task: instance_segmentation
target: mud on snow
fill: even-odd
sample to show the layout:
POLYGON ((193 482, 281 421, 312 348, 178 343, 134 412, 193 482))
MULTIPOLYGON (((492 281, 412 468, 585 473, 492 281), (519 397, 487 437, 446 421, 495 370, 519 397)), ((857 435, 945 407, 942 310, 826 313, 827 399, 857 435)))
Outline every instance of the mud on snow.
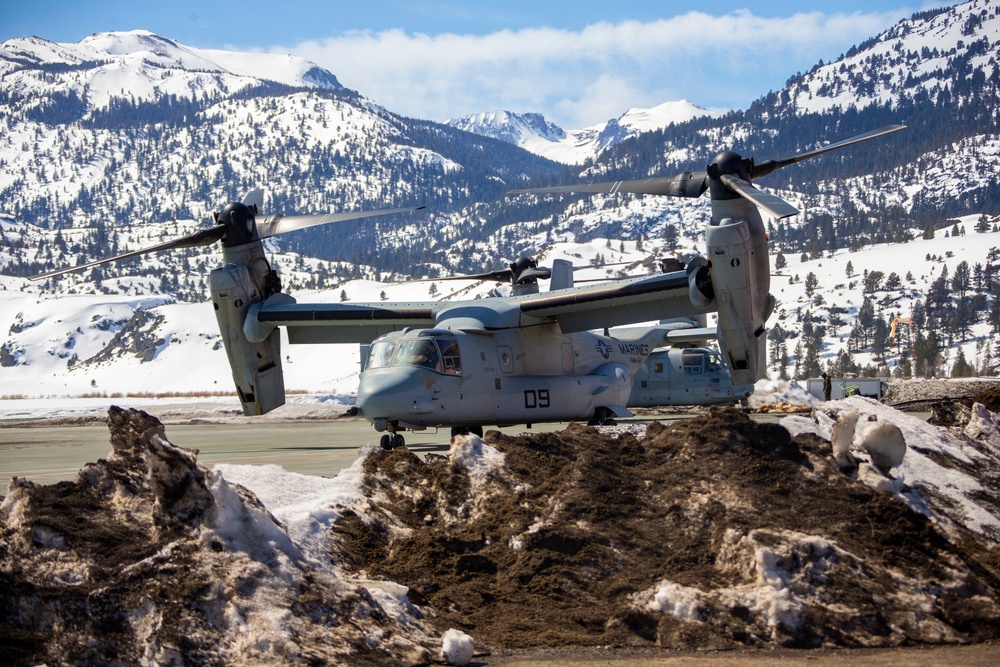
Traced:
MULTIPOLYGON (((923 498, 921 488, 873 469, 858 451, 861 469, 845 475, 833 461, 829 440, 817 434, 836 417, 837 407, 826 405, 795 438, 780 424, 756 423, 736 409, 714 409, 692 420, 650 425, 642 438, 627 432, 616 438, 578 424, 558 433, 509 437, 490 431, 481 447, 495 449, 503 464, 469 474, 451 458, 422 461, 406 450, 376 453, 366 461, 366 490, 376 501, 368 513, 334 525, 335 550, 349 567, 408 586, 411 601, 433 610, 433 624, 461 628, 492 647, 536 647, 655 644, 669 648, 806 647, 877 647, 921 643, 982 641, 1000 634, 996 505, 989 506, 994 518, 967 529, 956 502, 945 495, 923 498)), ((969 491, 981 500, 996 497, 998 460, 990 445, 968 441, 959 446, 977 454, 975 462, 938 452, 936 465, 976 469, 987 485, 969 491)), ((895 413, 899 421, 914 419, 863 398, 839 402, 846 408, 895 413)))
POLYGON ((982 642, 1000 636, 1000 434, 993 412, 974 405, 968 423, 937 427, 862 397, 819 405, 809 414, 761 424, 735 409, 712 409, 693 419, 609 432, 575 424, 560 432, 509 437, 497 432, 456 438, 447 457, 365 447, 355 465, 328 482, 350 490, 307 510, 308 530, 258 499, 249 475, 243 486, 227 481, 240 467, 205 470, 196 464, 196 453, 172 446, 158 420, 139 411, 111 410, 112 454, 82 469, 76 481, 45 487, 15 479, 0 507, 0 649, 20 664, 108 662, 199 664, 427 664, 440 658, 441 635, 453 628, 473 636, 478 650, 543 647, 654 646, 675 649, 867 647, 982 642), (857 468, 843 472, 832 459, 831 425, 848 409, 860 412, 859 430, 869 417, 896 422, 909 445, 902 464, 886 472, 874 468, 862 447, 853 446, 857 468))

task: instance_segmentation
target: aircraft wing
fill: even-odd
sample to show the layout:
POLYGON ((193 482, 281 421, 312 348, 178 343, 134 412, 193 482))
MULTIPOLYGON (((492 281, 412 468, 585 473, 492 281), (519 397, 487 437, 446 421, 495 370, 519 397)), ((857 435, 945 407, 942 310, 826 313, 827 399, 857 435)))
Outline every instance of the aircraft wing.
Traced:
POLYGON ((687 272, 679 271, 660 275, 571 288, 524 297, 520 304, 521 314, 535 318, 557 320, 564 333, 584 331, 707 312, 693 307, 690 296, 687 272))
POLYGON ((691 329, 671 330, 667 332, 665 337, 667 345, 673 345, 683 343, 703 344, 708 340, 717 339, 717 327, 702 327, 691 329))
POLYGON ((650 331, 661 331, 663 335, 662 343, 658 343, 657 347, 670 346, 681 344, 693 344, 702 345, 709 341, 717 338, 717 327, 698 327, 694 326, 674 327, 662 324, 643 327, 616 328, 611 331, 611 335, 620 340, 626 341, 639 340, 648 335, 650 331))
POLYGON ((268 329, 278 326, 287 328, 289 342, 293 344, 310 343, 368 343, 383 334, 408 327, 421 328, 433 328, 435 324, 435 312, 446 304, 439 301, 395 303, 386 302, 370 303, 301 304, 289 301, 285 299, 269 299, 256 311, 256 321, 268 329))

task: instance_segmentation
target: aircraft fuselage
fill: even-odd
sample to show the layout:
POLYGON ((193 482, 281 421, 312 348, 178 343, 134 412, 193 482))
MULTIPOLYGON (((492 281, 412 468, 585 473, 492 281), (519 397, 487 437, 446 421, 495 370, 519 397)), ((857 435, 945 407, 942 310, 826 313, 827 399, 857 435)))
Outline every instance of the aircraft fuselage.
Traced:
POLYGON ((729 404, 746 399, 753 392, 753 384, 735 385, 718 352, 704 348, 654 349, 663 337, 663 330, 652 326, 644 334, 626 339, 584 332, 562 335, 555 324, 492 332, 431 329, 390 332, 372 343, 360 379, 356 408, 380 432, 443 426, 457 427, 579 420, 628 415, 627 407, 666 405, 698 405, 729 404))
POLYGON ((377 430, 419 428, 434 426, 473 426, 592 419, 601 407, 613 414, 623 414, 632 389, 634 373, 641 367, 662 335, 652 330, 645 339, 625 340, 584 332, 562 335, 556 325, 543 325, 510 330, 471 333, 441 329, 417 330, 387 333, 372 343, 359 383, 357 406, 359 413, 374 424, 377 430))

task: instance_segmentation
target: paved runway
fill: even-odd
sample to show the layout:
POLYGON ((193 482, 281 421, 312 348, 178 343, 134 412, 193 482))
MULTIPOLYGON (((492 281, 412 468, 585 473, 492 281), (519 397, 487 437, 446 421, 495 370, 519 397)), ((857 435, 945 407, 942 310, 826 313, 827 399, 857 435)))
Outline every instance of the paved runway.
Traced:
MULTIPOLYGON (((380 435, 368 423, 360 420, 336 420, 315 422, 167 424, 165 428, 168 440, 178 446, 199 450, 198 462, 209 468, 220 462, 236 464, 277 464, 290 471, 306 474, 332 476, 353 462, 361 446, 369 443, 377 445, 380 435)), ((4 494, 7 481, 13 476, 27 477, 35 482, 47 484, 63 480, 72 480, 83 465, 106 457, 111 450, 107 426, 98 425, 12 427, 0 428, 0 495, 4 494)), ((418 453, 448 451, 450 440, 450 429, 430 430, 422 432, 404 432, 407 447, 418 453)), ((533 432, 564 429, 565 424, 542 424, 532 428, 533 432)), ((515 435, 528 430, 522 425, 500 430, 515 435)))

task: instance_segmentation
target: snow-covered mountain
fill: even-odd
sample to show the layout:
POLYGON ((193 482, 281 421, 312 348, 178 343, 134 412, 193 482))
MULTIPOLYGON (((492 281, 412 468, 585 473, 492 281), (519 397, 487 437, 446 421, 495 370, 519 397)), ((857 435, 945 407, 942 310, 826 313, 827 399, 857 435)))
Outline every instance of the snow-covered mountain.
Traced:
POLYGON ((807 75, 792 78, 780 97, 788 107, 800 115, 852 108, 861 110, 871 106, 886 105, 896 108, 916 98, 960 95, 980 90, 990 75, 994 83, 1000 79, 1000 72, 993 66, 1000 51, 1000 6, 993 0, 975 0, 953 8, 945 8, 921 12, 851 50, 838 61, 815 66, 807 75))
MULTIPOLYGON (((992 175, 1000 172, 999 29, 995 3, 976 1, 916 15, 848 52, 843 58, 790 78, 788 89, 764 96, 746 110, 662 125, 662 114, 630 112, 613 124, 634 133, 607 147, 576 173, 515 146, 509 133, 504 141, 394 114, 350 90, 308 83, 306 63, 274 59, 271 79, 238 79, 250 61, 161 46, 165 55, 134 58, 138 82, 163 73, 149 62, 199 57, 215 64, 209 79, 232 82, 200 86, 206 71, 178 68, 162 81, 185 80, 189 98, 142 86, 145 101, 119 90, 102 108, 102 67, 160 38, 122 33, 98 57, 78 46, 17 39, 0 47, 0 205, 9 215, 0 227, 0 374, 31 393, 135 390, 145 376, 178 368, 213 369, 209 384, 199 371, 156 383, 179 391, 230 390, 212 316, 179 314, 205 309, 207 272, 219 261, 213 250, 191 249, 30 286, 23 276, 160 242, 192 231, 223 204, 258 186, 268 187, 267 212, 295 213, 428 203, 432 212, 419 217, 301 232, 267 242, 285 289, 306 300, 427 299, 429 283, 393 284, 390 280, 496 268, 525 253, 546 262, 563 255, 576 263, 629 261, 634 272, 653 265, 652 258, 702 251, 708 197, 695 200, 617 195, 549 199, 501 197, 507 189, 537 181, 608 180, 670 174, 704 167, 718 151, 733 148, 758 160, 781 158, 890 123, 905 122, 909 130, 776 172, 754 185, 775 190, 804 213, 771 226, 772 261, 782 256, 789 282, 772 281, 780 308, 772 322, 771 350, 788 357, 772 361, 771 373, 811 373, 817 364, 841 363, 848 349, 859 367, 902 364, 907 355, 873 347, 894 315, 924 309, 922 355, 938 374, 952 371, 960 350, 967 363, 996 372, 1000 351, 1000 290, 996 255, 1000 189, 992 175), (973 278, 971 290, 955 275, 963 261, 973 278)), ((286 349, 290 389, 352 391, 355 351, 338 354, 321 347, 286 349)), ((494 114, 491 123, 555 140, 561 132, 540 118, 494 114)), ((458 296, 485 295, 492 286, 467 286, 458 296)))
POLYGON ((566 131, 536 113, 519 114, 501 110, 470 115, 445 122, 449 125, 473 133, 506 141, 536 154, 561 163, 578 165, 597 156, 600 152, 632 136, 686 122, 699 117, 719 117, 725 111, 704 109, 686 100, 666 102, 650 109, 630 109, 617 118, 582 129, 566 131))
MULTIPOLYGON (((56 44, 35 38, 12 40, 0 46, 0 200, 3 212, 48 228, 84 228, 113 244, 139 222, 138 236, 148 237, 159 220, 179 220, 188 231, 209 220, 211 212, 258 186, 268 189, 267 212, 317 212, 427 204, 437 211, 502 194, 506 181, 557 174, 562 167, 503 142, 466 133, 426 121, 404 119, 338 84, 334 75, 301 58, 193 49, 147 32, 98 34, 75 44, 56 44)), ((402 259, 394 242, 384 243, 379 234, 393 234, 395 221, 389 219, 375 228, 323 228, 306 243, 312 256, 342 258, 356 264, 376 255, 384 272, 413 266, 413 259, 437 239, 408 239, 402 259)), ((35 269, 47 266, 48 258, 29 254, 20 258, 35 269)), ((303 235, 282 238, 283 246, 295 248, 303 235)), ((95 255, 107 255, 107 246, 93 248, 95 255)))
POLYGON ((0 74, 4 79, 4 88, 18 90, 26 98, 36 96, 42 100, 51 95, 53 79, 58 80, 63 95, 79 97, 91 109, 105 109, 113 99, 150 102, 172 95, 184 99, 230 94, 267 81, 298 88, 344 89, 333 74, 310 61, 296 56, 200 49, 187 46, 145 30, 94 34, 76 43, 54 43, 35 37, 9 40, 0 45, 0 74))

